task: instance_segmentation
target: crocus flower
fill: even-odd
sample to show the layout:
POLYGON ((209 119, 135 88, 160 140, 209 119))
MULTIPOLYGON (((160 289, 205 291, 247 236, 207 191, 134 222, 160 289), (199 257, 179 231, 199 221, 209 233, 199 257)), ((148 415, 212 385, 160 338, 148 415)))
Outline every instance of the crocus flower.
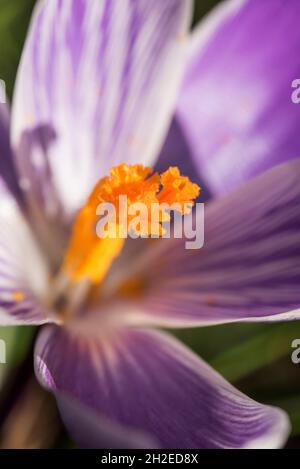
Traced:
MULTIPOLYGON (((282 410, 255 402, 237 390, 188 349, 161 329, 210 325, 235 321, 274 321, 300 318, 299 262, 300 166, 300 140, 297 125, 298 109, 290 100, 290 84, 299 71, 299 1, 291 0, 288 7, 281 0, 225 2, 188 38, 193 3, 187 0, 50 0, 37 3, 18 73, 10 123, 8 111, 1 106, 0 302, 1 324, 42 324, 35 348, 35 372, 41 384, 54 393, 63 419, 72 436, 83 446, 197 448, 282 447, 289 433, 288 418, 282 410), (164 140, 163 162, 171 155, 184 174, 190 152, 197 170, 215 197, 206 206, 204 249, 184 250, 184 239, 132 240, 114 260, 106 276, 94 285, 86 262, 87 282, 76 282, 76 275, 57 276, 78 231, 78 253, 91 247, 74 221, 99 179, 109 174, 110 167, 127 168, 130 173, 135 164, 155 165, 164 140), (175 120, 166 139, 166 133, 173 115, 175 120)), ((110 246, 97 260, 99 266, 109 255, 110 246)))

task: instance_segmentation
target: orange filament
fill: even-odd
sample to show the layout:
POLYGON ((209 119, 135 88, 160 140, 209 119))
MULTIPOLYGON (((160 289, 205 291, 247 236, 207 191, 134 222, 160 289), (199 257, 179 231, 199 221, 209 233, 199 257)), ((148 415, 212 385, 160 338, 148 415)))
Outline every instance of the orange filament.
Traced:
POLYGON ((141 203, 146 208, 144 218, 142 212, 139 217, 140 221, 133 229, 139 236, 160 235, 164 232, 160 223, 169 219, 169 213, 163 208, 156 223, 150 220, 151 216, 151 209, 154 203, 159 207, 163 204, 179 204, 178 209, 182 214, 187 213, 194 204, 193 200, 198 196, 200 189, 196 184, 191 183, 187 177, 181 176, 178 168, 172 167, 160 175, 156 173, 152 173, 152 169, 139 164, 135 165, 122 164, 110 170, 110 175, 99 180, 88 199, 87 203, 80 211, 75 222, 70 243, 66 253, 62 269, 68 275, 71 280, 75 282, 87 279, 94 284, 100 283, 108 271, 113 261, 120 253, 123 247, 129 228, 136 217, 129 211, 132 204, 141 203), (111 203, 115 208, 115 219, 114 224, 110 225, 110 230, 105 237, 97 237, 96 227, 98 219, 97 208, 101 203, 111 203), (122 204, 120 196, 127 196, 126 208, 122 204))

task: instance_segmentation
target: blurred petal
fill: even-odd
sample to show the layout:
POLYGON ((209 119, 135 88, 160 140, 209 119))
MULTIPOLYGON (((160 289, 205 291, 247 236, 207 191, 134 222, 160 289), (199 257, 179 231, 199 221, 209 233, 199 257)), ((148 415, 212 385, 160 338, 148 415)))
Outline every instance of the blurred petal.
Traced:
POLYGON ((45 262, 40 253, 31 232, 18 207, 16 202, 8 192, 6 187, 0 180, 0 196, 1 200, 0 205, 0 325, 23 324, 42 324, 48 322, 52 322, 52 315, 42 307, 40 300, 45 294, 47 290, 48 274, 45 262))
POLYGON ((192 0, 141 0, 137 1, 93 0, 39 1, 34 15, 19 70, 14 101, 13 126, 13 142, 16 149, 18 165, 29 200, 38 201, 40 208, 52 219, 72 216, 90 192, 96 180, 107 174, 110 167, 122 162, 135 163, 152 163, 156 157, 164 138, 174 109, 186 48, 182 39, 188 30, 192 0))
POLYGON ((186 138, 180 124, 177 119, 173 119, 164 144, 155 167, 154 170, 161 173, 168 169, 171 166, 177 166, 180 170, 181 174, 188 176, 191 181, 198 184, 201 188, 201 200, 207 200, 212 197, 200 175, 197 174, 197 169, 193 160, 190 149, 187 143, 186 138))
POLYGON ((141 265, 148 265, 138 275, 142 275, 147 289, 143 298, 139 300, 139 306, 144 312, 137 315, 136 320, 163 325, 180 327, 237 321, 270 321, 300 319, 300 291, 299 287, 300 271, 300 159, 279 166, 259 176, 231 194, 207 204, 205 215, 205 238, 204 247, 199 250, 185 248, 186 239, 176 240, 161 240, 156 253, 150 249, 145 254, 145 260, 140 259, 141 265))
POLYGON ((12 150, 10 144, 10 138, 9 134, 10 130, 10 116, 8 107, 4 104, 0 102, 0 176, 14 196, 18 199, 20 198, 20 191, 13 161, 12 150))
POLYGON ((89 407, 93 411, 121 425, 151 434, 158 440, 163 448, 219 448, 260 447, 277 448, 284 444, 289 432, 289 425, 286 415, 281 410, 260 404, 247 397, 234 388, 195 355, 174 339, 164 333, 134 329, 123 329, 103 332, 103 328, 91 335, 82 334, 82 328, 72 332, 55 326, 49 326, 43 330, 38 339, 35 354, 35 364, 36 372, 41 384, 56 392, 61 391, 69 393, 89 407))
POLYGON ((299 131, 300 107, 292 103, 292 82, 300 76, 300 30, 298 23, 300 12, 300 2, 296 0, 289 1, 288 9, 283 0, 260 1, 244 0, 233 0, 222 3, 197 30, 192 41, 191 54, 178 105, 178 115, 188 138, 195 161, 210 187, 216 193, 223 193, 273 166, 300 156, 300 136, 299 131))
POLYGON ((114 423, 92 411, 91 409, 69 395, 57 392, 56 395, 58 405, 63 421, 74 440, 83 448, 98 448, 111 449, 130 448, 134 449, 141 448, 158 448, 150 437, 143 434, 140 431, 136 432, 131 429, 118 424, 114 423))

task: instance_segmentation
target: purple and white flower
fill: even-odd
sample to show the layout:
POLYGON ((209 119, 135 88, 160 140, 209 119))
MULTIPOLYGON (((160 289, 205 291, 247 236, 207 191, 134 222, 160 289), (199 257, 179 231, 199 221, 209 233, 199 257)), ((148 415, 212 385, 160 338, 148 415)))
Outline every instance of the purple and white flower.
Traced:
POLYGON ((297 125, 300 109, 290 101, 290 82, 300 74, 300 31, 297 23, 300 12, 299 0, 290 0, 288 8, 282 0, 234 0, 225 2, 188 38, 193 6, 191 0, 43 0, 36 7, 20 64, 10 119, 8 108, 0 104, 0 316, 1 324, 42 324, 35 348, 35 372, 41 384, 54 393, 63 419, 71 434, 82 446, 101 447, 225 448, 281 447, 289 434, 289 420, 282 410, 255 402, 237 390, 183 345, 159 328, 195 327, 237 321, 273 321, 299 319, 300 315, 300 241, 300 139, 297 125), (113 266, 108 279, 112 286, 131 274, 143 280, 143 293, 133 298, 124 297, 113 289, 96 304, 82 304, 82 314, 64 320, 50 302, 53 274, 61 264, 74 218, 98 179, 106 175, 111 167, 123 162, 161 165, 169 158, 183 169, 189 167, 189 152, 200 175, 215 196, 208 200, 206 210, 205 247, 198 251, 184 250, 184 240, 165 239, 154 245, 140 240, 129 244, 113 266))

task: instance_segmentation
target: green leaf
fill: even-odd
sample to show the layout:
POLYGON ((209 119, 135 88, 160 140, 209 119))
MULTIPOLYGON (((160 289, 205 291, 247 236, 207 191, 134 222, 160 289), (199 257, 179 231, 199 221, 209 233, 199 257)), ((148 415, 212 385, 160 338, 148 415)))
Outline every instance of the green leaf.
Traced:
POLYGON ((25 356, 32 343, 32 342, 36 328, 29 326, 17 326, 11 327, 0 327, 0 339, 5 341, 6 347, 6 365, 8 368, 17 366, 21 363, 25 356))
POLYGON ((207 12, 208 12, 215 6, 219 3, 220 3, 220 0, 203 0, 199 1, 195 1, 194 17, 194 24, 197 24, 207 12))
POLYGON ((300 434, 300 395, 296 396, 292 396, 281 399, 275 399, 270 401, 269 404, 279 407, 287 412, 289 416, 291 422, 292 428, 292 435, 296 435, 300 434))
POLYGON ((5 80, 8 97, 11 98, 17 69, 22 50, 25 37, 33 6, 34 6, 34 0, 28 0, 24 1, 16 0, 1 0, 0 5, 0 42, 1 46, 0 57, 0 79, 5 80))
POLYGON ((222 374, 230 381, 237 381, 260 369, 269 365, 283 357, 291 354, 293 350, 291 347, 292 340, 300 336, 300 326, 298 322, 289 322, 281 324, 272 324, 268 325, 267 329, 257 335, 246 340, 229 349, 224 351, 211 360, 210 364, 222 374))

